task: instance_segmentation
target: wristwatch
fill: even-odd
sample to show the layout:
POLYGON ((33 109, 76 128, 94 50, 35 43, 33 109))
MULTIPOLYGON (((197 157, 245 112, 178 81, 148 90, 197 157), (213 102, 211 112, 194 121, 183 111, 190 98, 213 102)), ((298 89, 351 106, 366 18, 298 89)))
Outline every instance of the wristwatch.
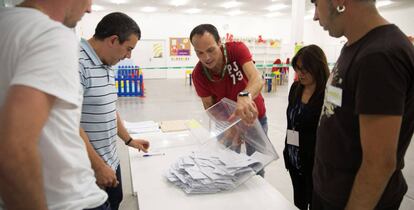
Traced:
POLYGON ((242 91, 240 92, 239 92, 238 96, 242 97, 246 97, 246 96, 250 98, 251 100, 251 96, 250 92, 246 91, 242 91))

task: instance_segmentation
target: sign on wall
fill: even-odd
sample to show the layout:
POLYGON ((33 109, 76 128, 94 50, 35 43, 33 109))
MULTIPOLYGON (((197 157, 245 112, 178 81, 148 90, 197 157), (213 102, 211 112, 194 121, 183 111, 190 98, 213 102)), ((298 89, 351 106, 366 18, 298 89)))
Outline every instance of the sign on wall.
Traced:
POLYGON ((153 44, 153 51, 152 49, 153 54, 153 58, 163 58, 163 43, 161 42, 156 42, 154 43, 153 44))
POLYGON ((190 42, 188 38, 170 38, 170 56, 190 56, 191 54, 191 46, 190 42))

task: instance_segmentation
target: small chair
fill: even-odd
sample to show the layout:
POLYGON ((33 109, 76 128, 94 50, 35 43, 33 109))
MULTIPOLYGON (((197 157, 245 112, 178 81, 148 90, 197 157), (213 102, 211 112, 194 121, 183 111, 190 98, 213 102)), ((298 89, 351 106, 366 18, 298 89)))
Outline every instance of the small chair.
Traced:
POLYGON ((185 73, 185 85, 187 85, 187 78, 189 81, 189 85, 192 86, 192 70, 186 70, 185 73))
MULTIPOLYGON (((273 66, 272 68, 272 72, 279 71, 281 71, 282 68, 280 67, 273 66)), ((273 62, 274 65, 278 65, 282 64, 281 60, 278 58, 273 62)))
POLYGON ((285 81, 289 80, 288 79, 289 72, 290 66, 289 68, 290 62, 290 58, 287 58, 285 63, 285 67, 283 67, 283 73, 282 71, 283 75, 282 80, 285 81))
POLYGON ((263 78, 265 81, 265 86, 263 90, 265 91, 263 92, 267 92, 276 91, 276 86, 275 82, 276 78, 274 73, 265 73, 263 74, 263 78))
POLYGON ((274 91, 276 91, 277 87, 277 85, 282 85, 282 79, 281 75, 282 76, 280 71, 275 71, 277 72, 272 72, 273 82, 272 81, 272 86, 274 86, 274 91))

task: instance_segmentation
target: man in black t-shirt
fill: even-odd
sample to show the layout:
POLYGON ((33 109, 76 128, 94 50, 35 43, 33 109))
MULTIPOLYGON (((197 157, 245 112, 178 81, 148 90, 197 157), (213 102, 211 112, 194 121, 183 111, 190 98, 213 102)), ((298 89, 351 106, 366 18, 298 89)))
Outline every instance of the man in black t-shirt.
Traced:
POLYGON ((345 36, 348 40, 342 51, 327 83, 324 103, 318 129, 313 177, 314 187, 313 209, 323 210, 328 209, 398 209, 405 193, 407 192, 407 186, 401 171, 404 166, 404 156, 413 134, 414 126, 414 49, 412 45, 398 27, 387 22, 378 12, 375 6, 375 0, 352 0, 344 1, 322 0, 311 0, 316 7, 314 20, 318 20, 320 24, 333 37, 345 36))

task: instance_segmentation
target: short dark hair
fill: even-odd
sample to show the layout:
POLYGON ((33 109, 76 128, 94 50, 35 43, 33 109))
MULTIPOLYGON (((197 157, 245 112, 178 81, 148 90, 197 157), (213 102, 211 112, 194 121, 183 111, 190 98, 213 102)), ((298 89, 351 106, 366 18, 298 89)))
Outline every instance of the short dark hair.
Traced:
POLYGON ((205 32, 207 32, 213 35, 214 38, 217 44, 218 43, 220 42, 220 37, 217 29, 214 25, 210 24, 202 24, 197 26, 191 31, 190 36, 190 40, 192 44, 192 39, 194 35, 198 35, 202 36, 205 32))
POLYGON ((291 64, 296 72, 301 67, 301 70, 305 70, 311 74, 313 78, 316 83, 315 93, 316 95, 324 93, 327 80, 329 76, 329 69, 326 56, 322 49, 316 45, 309 45, 300 49, 293 58, 291 64), (299 59, 303 65, 300 67, 298 65, 299 59))
POLYGON ((135 21, 127 15, 123 13, 119 12, 113 12, 103 17, 101 21, 98 24, 95 30, 94 38, 99 39, 97 40, 102 40, 113 35, 117 35, 121 44, 129 38, 131 34, 135 34, 138 38, 139 41, 141 37, 141 32, 139 27, 135 21))

